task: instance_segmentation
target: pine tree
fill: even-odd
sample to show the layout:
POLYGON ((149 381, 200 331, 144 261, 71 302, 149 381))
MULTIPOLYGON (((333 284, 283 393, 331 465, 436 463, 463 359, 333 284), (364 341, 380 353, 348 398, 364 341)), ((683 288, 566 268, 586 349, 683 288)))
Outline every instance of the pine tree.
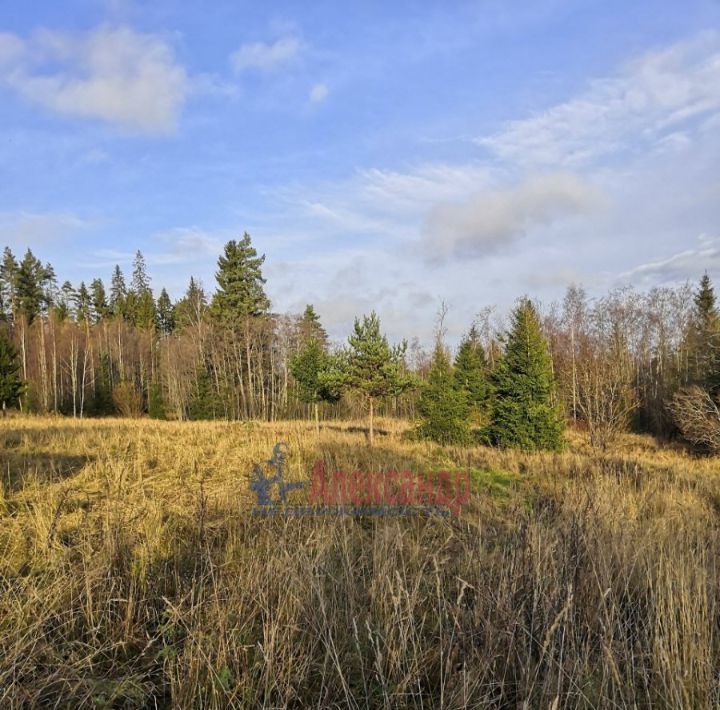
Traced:
POLYGON ((115 265, 111 279, 110 297, 109 306, 113 317, 118 318, 127 318, 127 298, 128 294, 123 273, 119 265, 115 265))
POLYGON ((45 289, 51 275, 43 264, 33 254, 29 248, 18 267, 15 286, 18 312, 26 317, 28 324, 41 314, 46 303, 46 296, 45 289))
POLYGON ((298 385, 299 398, 304 402, 313 405, 316 430, 319 435, 319 405, 323 402, 336 402, 341 398, 344 381, 344 374, 338 360, 327 353, 322 343, 314 337, 310 337, 291 361, 290 370, 298 385))
POLYGON ((236 325, 248 318, 267 314, 270 304, 263 288, 265 282, 261 269, 265 256, 258 256, 249 236, 246 232, 239 241, 231 240, 225 245, 224 252, 218 259, 218 269, 216 276, 218 287, 211 304, 211 314, 219 321, 229 325, 236 325))
POLYGON ((468 392, 462 385, 457 376, 457 371, 453 371, 447 352, 442 342, 438 339, 433 355, 427 381, 422 388, 418 408, 422 421, 416 431, 420 436, 444 445, 451 444, 466 444, 469 440, 469 428, 468 423, 470 411, 468 392))
POLYGON ((457 385, 466 393, 470 419, 475 424, 482 424, 489 413, 490 395, 490 387, 488 377, 488 366, 485 353, 476 326, 472 325, 466 336, 462 340, 454 362, 455 371, 454 372, 457 385))
POLYGON ((385 335, 381 333, 379 319, 374 311, 368 316, 363 316, 362 320, 355 319, 353 332, 348 339, 349 344, 347 380, 348 385, 362 396, 367 404, 369 416, 369 440, 371 447, 374 442, 374 410, 375 402, 391 396, 397 396, 413 385, 413 381, 407 374, 404 366, 405 342, 391 348, 385 335))
POLYGON ((91 287, 90 287, 92 307, 94 315, 94 319, 96 323, 101 321, 108 317, 110 312, 104 285, 100 278, 95 278, 91 283, 91 287))
POLYGON ((62 285, 54 309, 55 318, 59 321, 63 321, 71 318, 73 313, 72 306, 75 302, 76 296, 75 290, 69 281, 65 281, 62 285))
POLYGON ((3 328, 0 332, 0 400, 4 417, 8 406, 13 406, 18 402, 20 397, 23 393, 24 387, 19 375, 20 366, 19 366, 16 349, 8 337, 6 332, 3 328))
POLYGON ((558 409, 552 404, 553 384, 552 365, 547 344, 542 334, 540 321, 535 308, 529 300, 525 299, 515 309, 512 315, 512 326, 506 340, 505 351, 492 376, 495 398, 490 426, 490 437, 497 444, 504 447, 514 447, 526 450, 538 449, 557 450, 561 448, 564 423, 558 409))
POLYGON ((158 328, 161 334, 167 336, 173 332, 175 325, 175 310, 168 293, 164 287, 158 298, 156 312, 157 310, 158 328))

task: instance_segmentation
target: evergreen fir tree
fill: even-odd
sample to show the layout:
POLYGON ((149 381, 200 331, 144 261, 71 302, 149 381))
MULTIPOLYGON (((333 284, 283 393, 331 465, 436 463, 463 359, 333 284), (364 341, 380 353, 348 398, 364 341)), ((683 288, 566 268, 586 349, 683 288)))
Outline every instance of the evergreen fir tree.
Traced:
POLYGON ((717 306, 716 298, 710 278, 706 272, 701 279, 698 290, 694 298, 694 311, 690 329, 689 342, 690 378, 691 382, 705 389, 713 391, 720 387, 720 317, 717 306))
POLYGON ((110 312, 104 285, 100 278, 95 278, 91 283, 90 289, 92 306, 95 323, 100 322, 109 316, 110 312))
POLYGON ((89 403, 89 413, 94 416, 111 416, 115 411, 115 407, 113 402, 112 391, 110 357, 108 353, 101 353, 99 360, 99 364, 96 374, 94 390, 93 395, 89 403))
POLYGON ((442 444, 466 444, 469 440, 469 430, 468 421, 470 412, 468 392, 459 382, 456 370, 454 373, 446 349, 438 338, 433 356, 427 382, 424 384, 418 404, 418 408, 422 421, 417 430, 420 436, 442 444))
POLYGON ((196 385, 195 390, 189 404, 188 415, 190 420, 211 420, 220 417, 222 413, 222 408, 218 399, 211 376, 205 366, 200 366, 197 371, 196 376, 196 385))
POLYGON ((163 288, 158 298, 156 311, 157 313, 158 329, 161 334, 166 336, 173 332, 175 325, 175 311, 167 290, 163 288))
POLYGON ((150 279, 147 273, 145 262, 142 252, 138 250, 135 257, 131 287, 127 301, 127 314, 133 324, 142 329, 151 329, 155 327, 157 320, 156 306, 150 285, 150 279))
POLYGON ((189 284, 184 297, 175 304, 173 317, 176 328, 182 329, 188 326, 197 325, 204 317, 207 307, 207 301, 206 296, 201 284, 191 277, 189 284))
POLYGON ((0 329, 0 402, 4 416, 7 408, 16 405, 24 391, 24 387, 19 374, 20 367, 18 361, 16 349, 10 340, 5 329, 0 329))
POLYGON ((454 362, 454 374, 457 385, 466 393, 470 419, 475 424, 482 424, 489 413, 490 391, 487 360, 476 326, 472 325, 466 336, 462 340, 454 362))
POLYGON ((302 347, 292 360, 290 366, 291 372, 298 385, 299 398, 304 402, 313 405, 316 430, 319 435, 319 405, 323 402, 336 402, 341 398, 345 376, 337 359, 327 353, 322 343, 317 338, 312 337, 305 341, 302 347))
POLYGON ((166 419, 166 415, 164 403, 162 395, 162 391, 159 383, 155 382, 150 386, 148 401, 148 414, 151 419, 155 419, 162 420, 166 419))
POLYGON ((320 319, 312 304, 307 304, 298 325, 298 330, 299 342, 304 343, 311 339, 315 339, 323 348, 327 346, 327 334, 320 321, 320 319))
POLYGON ((270 304, 263 288, 265 282, 261 269, 265 256, 258 256, 249 236, 246 232, 239 241, 231 240, 225 245, 224 252, 218 259, 218 269, 216 276, 218 287, 211 304, 211 312, 214 318, 228 325, 236 325, 247 318, 267 314, 270 304))
POLYGON ((91 319, 92 301, 87 288, 84 282, 81 282, 74 299, 76 318, 78 322, 89 322, 91 319))
POLYGON ((390 347, 385 335, 381 333, 379 318, 374 311, 368 316, 363 316, 362 320, 355 319, 353 332, 348 339, 349 344, 347 380, 348 385, 362 396, 367 404, 369 415, 369 437, 370 445, 374 444, 374 409, 376 401, 381 401, 390 396, 397 396, 413 385, 413 380, 408 375, 404 366, 405 342, 398 346, 390 347))
POLYGON ((109 307, 114 318, 123 318, 127 317, 127 299, 128 295, 124 276, 119 265, 115 265, 111 279, 109 307))
POLYGON ((507 338, 504 354, 492 375, 495 399, 490 427, 490 437, 497 444, 504 447, 514 447, 526 450, 538 449, 557 450, 561 448, 564 423, 558 409, 552 404, 553 380, 551 361, 548 346, 542 334, 540 321, 535 308, 529 300, 525 299, 515 309, 512 315, 512 326, 507 338))

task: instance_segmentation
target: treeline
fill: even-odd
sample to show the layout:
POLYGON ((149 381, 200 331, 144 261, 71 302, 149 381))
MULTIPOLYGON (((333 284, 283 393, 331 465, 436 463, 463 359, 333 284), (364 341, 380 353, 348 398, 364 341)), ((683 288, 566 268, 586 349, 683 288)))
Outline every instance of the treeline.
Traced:
POLYGON ((6 247, 0 267, 0 317, 4 323, 0 345, 0 401, 27 411, 85 416, 119 415, 183 419, 277 419, 311 415, 335 417, 382 413, 419 419, 418 435, 457 443, 479 439, 501 444, 554 448, 565 420, 587 428, 595 444, 605 447, 617 431, 632 428, 670 437, 677 432, 679 402, 694 392, 693 406, 708 407, 720 387, 720 330, 717 307, 710 278, 705 274, 697 287, 656 288, 646 293, 624 288, 591 300, 579 286, 569 288, 563 301, 543 310, 528 300, 519 302, 508 328, 492 326, 487 310, 469 329, 453 358, 444 343, 441 324, 433 353, 425 353, 416 341, 390 346, 375 314, 358 319, 345 348, 333 348, 312 305, 301 316, 272 313, 262 273, 263 260, 247 235, 227 243, 218 261, 215 289, 211 295, 192 277, 184 296, 174 303, 164 288, 155 296, 142 254, 137 252, 129 282, 117 265, 107 287, 100 278, 81 284, 59 283, 52 265, 42 263, 29 249, 20 260, 6 247))

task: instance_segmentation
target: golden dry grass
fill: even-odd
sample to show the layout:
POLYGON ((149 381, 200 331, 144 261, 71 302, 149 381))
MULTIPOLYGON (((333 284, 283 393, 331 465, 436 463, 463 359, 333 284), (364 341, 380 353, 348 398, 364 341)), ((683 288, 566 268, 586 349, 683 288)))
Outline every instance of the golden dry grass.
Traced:
POLYGON ((720 702, 720 573, 720 465, 717 459, 697 459, 643 437, 626 436, 610 454, 596 454, 581 434, 572 434, 563 454, 522 454, 482 448, 456 449, 403 440, 404 423, 385 419, 375 449, 369 449, 360 423, 330 423, 317 438, 310 423, 250 424, 12 418, 0 423, 0 707, 483 707, 711 707, 720 702), (252 464, 268 458, 277 440, 289 443, 291 475, 304 479, 320 457, 330 470, 466 469, 472 472, 474 495, 459 518, 252 518, 247 483, 252 464))

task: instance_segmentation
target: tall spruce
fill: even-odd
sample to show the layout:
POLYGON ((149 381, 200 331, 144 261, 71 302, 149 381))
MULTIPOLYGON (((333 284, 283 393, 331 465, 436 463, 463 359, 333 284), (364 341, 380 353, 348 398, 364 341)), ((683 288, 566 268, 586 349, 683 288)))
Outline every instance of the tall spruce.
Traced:
POLYGON ((9 338, 4 328, 0 330, 0 402, 4 416, 8 407, 16 406, 24 390, 24 386, 19 374, 20 367, 16 350, 9 338))
POLYGON ((115 265, 111 279, 109 306, 113 317, 118 318, 123 318, 127 317, 127 300, 128 294, 124 275, 119 265, 115 265))
POLYGON ((499 446, 531 450, 535 449, 558 450, 562 447, 564 422, 560 412, 552 401, 554 386, 551 359, 547 343, 543 335, 537 311, 529 299, 525 299, 513 310, 510 330, 506 338, 504 353, 492 374, 492 380, 495 398, 489 432, 492 440, 499 446))
POLYGON ((418 435, 441 444, 466 444, 469 440, 469 417, 470 411, 468 391, 460 382, 451 364, 447 351, 439 337, 435 346, 427 381, 423 385, 418 403, 418 411, 422 420, 417 429, 418 435))
POLYGON ((150 278, 147 273, 146 263, 142 252, 138 250, 134 259, 131 286, 128 296, 127 305, 128 314, 133 324, 142 329, 149 330, 155 327, 157 318, 155 302, 150 285, 150 278))
POLYGON ((161 334, 167 336, 171 334, 175 326, 175 310, 166 288, 163 287, 158 298, 156 310, 157 314, 158 329, 161 334))
POLYGON ((301 343, 305 342, 311 339, 316 339, 324 348, 327 344, 328 338, 325 330, 321 323, 319 316, 316 312, 312 304, 307 304, 298 324, 298 338, 301 343))
POLYGON ((702 276, 697 292, 694 297, 694 307, 689 336, 690 382, 710 391, 715 391, 720 388, 720 320, 715 293, 710 279, 707 273, 702 276))
POLYGON ((175 304, 173 316, 174 324, 179 330, 189 326, 197 326, 204 318, 207 308, 207 299, 202 285, 191 276, 187 290, 184 297, 175 304))
POLYGON ((109 316, 109 307, 103 281, 99 278, 95 278, 91 283, 90 289, 93 313, 95 322, 100 322, 109 316))
POLYGON ((381 331, 380 321, 374 310, 370 315, 354 321, 353 333, 348 338, 349 345, 347 379, 347 384, 362 397, 367 407, 369 419, 369 440, 371 447, 374 442, 374 423, 375 403, 391 396, 397 396, 412 386, 413 381, 406 371, 404 360, 406 342, 391 347, 386 337, 381 331))
POLYGON ((262 275, 262 266, 266 256, 258 256, 256 249, 252 246, 250 235, 245 233, 239 241, 231 240, 225 245, 223 254, 219 257, 216 275, 218 288, 213 297, 211 307, 211 313, 217 320, 228 325, 237 325, 249 317, 257 317, 267 313, 271 304, 264 291, 265 280, 262 275))
POLYGON ((490 402, 490 386, 487 360, 477 327, 473 324, 468 332, 461 342, 454 361, 454 373, 456 384, 466 395, 469 411, 468 413, 471 423, 478 425, 485 423, 489 412, 490 402))

